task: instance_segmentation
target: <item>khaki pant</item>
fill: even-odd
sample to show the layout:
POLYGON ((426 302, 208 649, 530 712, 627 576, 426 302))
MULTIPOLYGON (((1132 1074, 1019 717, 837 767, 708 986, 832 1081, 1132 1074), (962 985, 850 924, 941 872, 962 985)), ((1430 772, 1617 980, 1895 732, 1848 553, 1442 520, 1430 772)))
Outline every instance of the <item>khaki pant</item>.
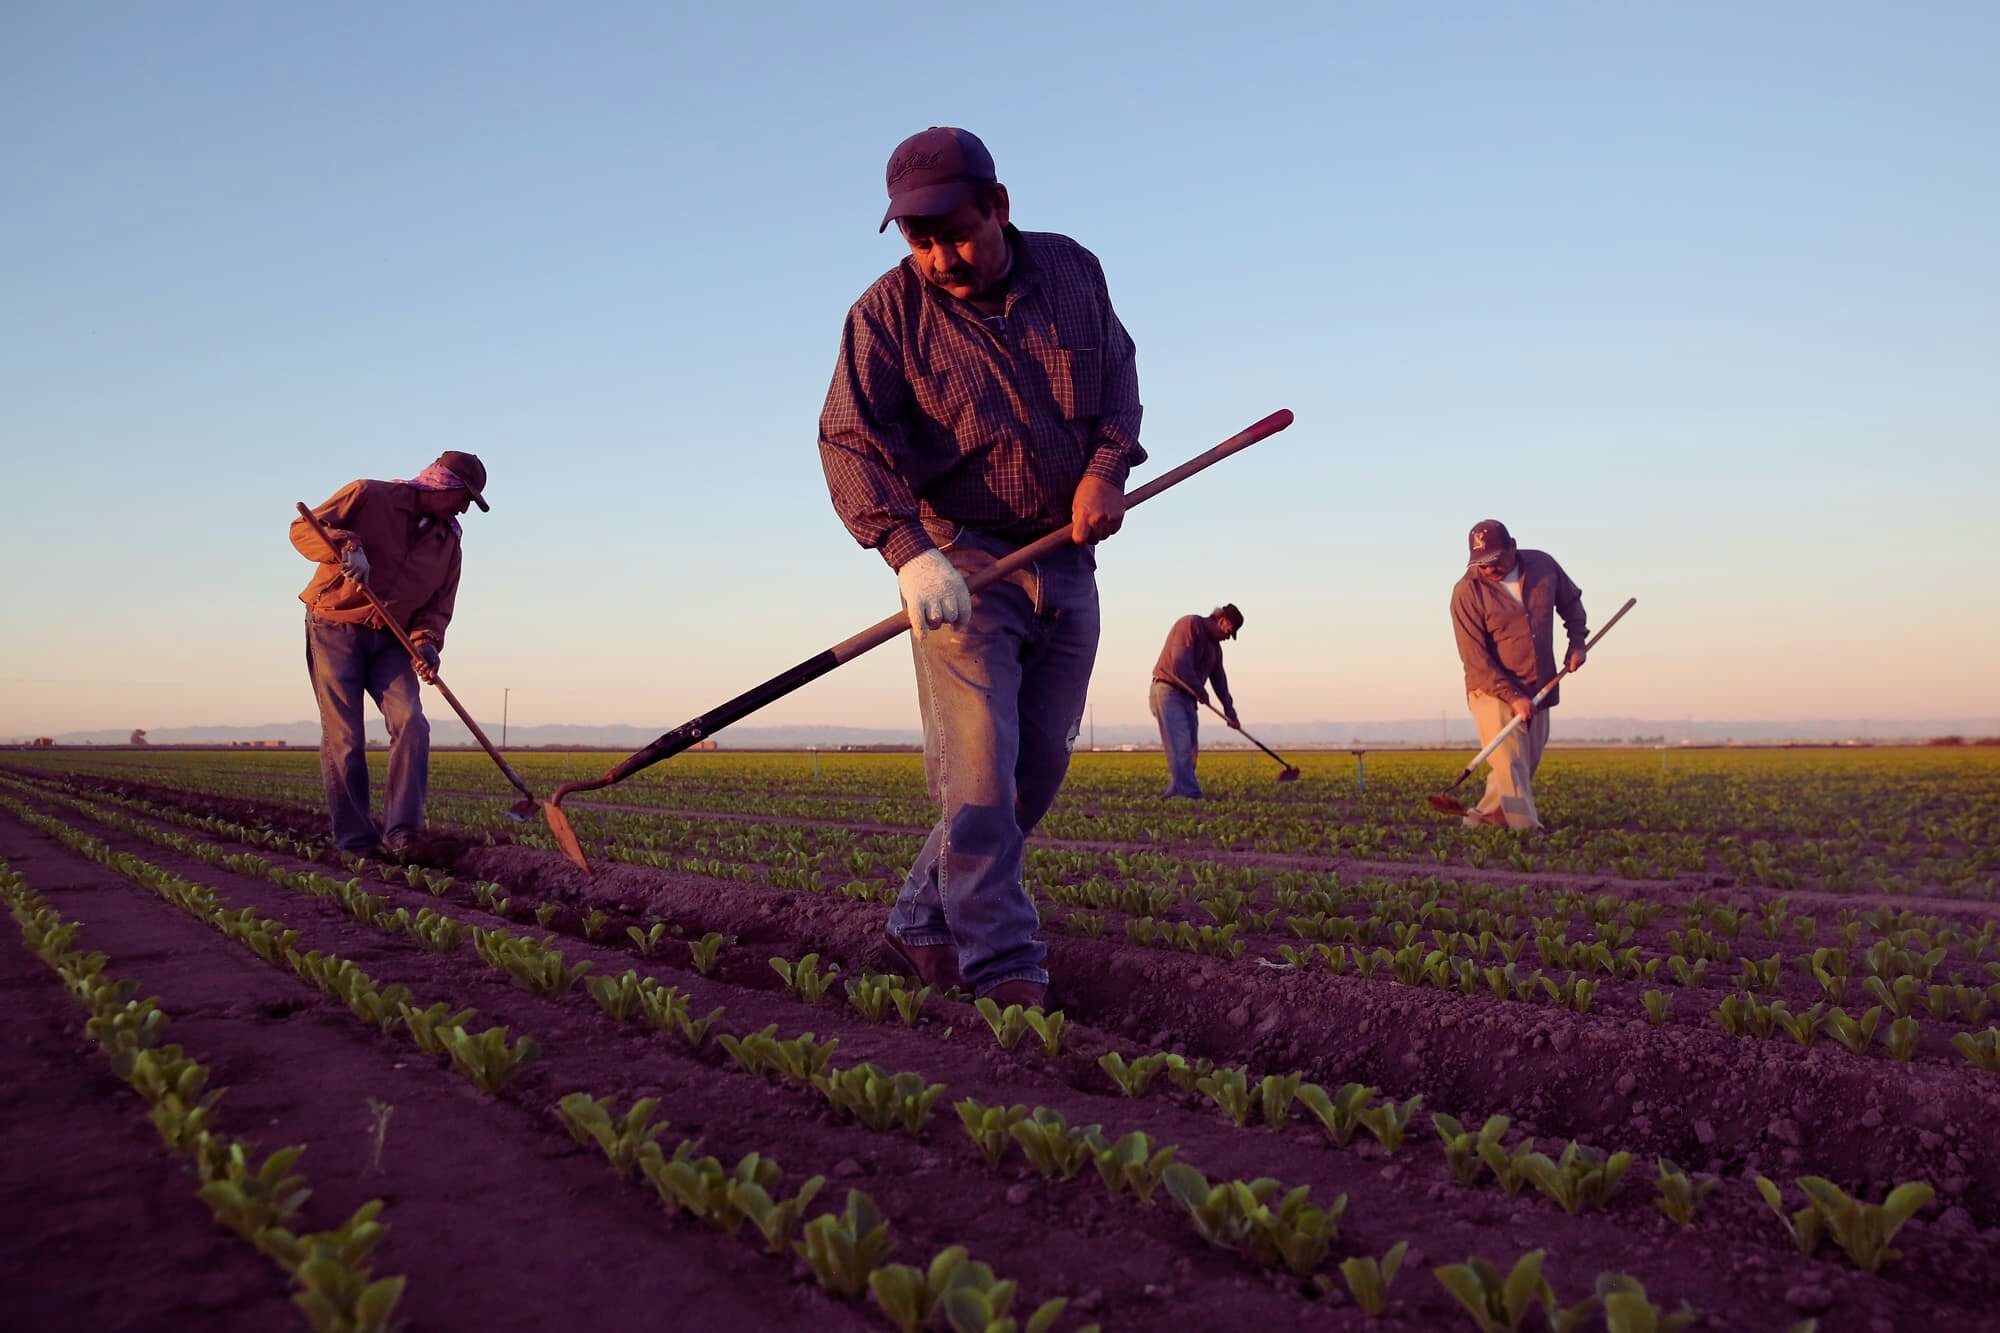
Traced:
MULTIPOLYGON (((1512 830, 1536 829, 1541 826, 1536 812, 1531 784, 1533 775, 1538 767, 1549 736, 1549 713, 1538 709, 1530 721, 1520 726, 1489 757, 1490 768, 1483 797, 1465 818, 1468 825, 1492 822, 1477 817, 1498 811, 1512 830)), ((1468 707, 1478 728, 1483 748, 1514 716, 1511 706, 1495 697, 1475 690, 1467 695, 1468 707)))

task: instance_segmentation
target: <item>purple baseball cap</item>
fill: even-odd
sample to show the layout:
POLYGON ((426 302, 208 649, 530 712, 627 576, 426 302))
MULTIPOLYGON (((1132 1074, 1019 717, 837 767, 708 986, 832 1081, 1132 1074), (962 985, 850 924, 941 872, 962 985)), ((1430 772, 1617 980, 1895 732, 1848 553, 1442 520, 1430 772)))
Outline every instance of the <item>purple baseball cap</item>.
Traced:
POLYGON ((1495 518, 1479 521, 1471 530, 1468 536, 1469 565, 1485 565, 1496 564, 1505 559, 1514 542, 1505 525, 1495 518))
POLYGON ((970 194, 973 183, 997 181, 993 159, 978 137, 963 129, 934 126, 901 142, 891 155, 886 172, 889 205, 878 231, 884 231, 891 221, 904 217, 937 217, 953 213, 970 194))

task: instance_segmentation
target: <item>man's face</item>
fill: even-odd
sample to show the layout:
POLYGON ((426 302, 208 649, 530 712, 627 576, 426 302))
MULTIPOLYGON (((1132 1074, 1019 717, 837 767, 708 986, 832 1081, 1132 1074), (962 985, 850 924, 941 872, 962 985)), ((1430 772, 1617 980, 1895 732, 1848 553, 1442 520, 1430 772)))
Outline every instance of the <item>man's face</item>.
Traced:
POLYGON ((424 511, 435 514, 458 516, 467 512, 472 503, 470 490, 455 488, 449 490, 420 492, 419 502, 424 511))
POLYGON ((1234 635, 1241 629, 1241 622, 1226 615, 1215 618, 1218 632, 1224 639, 1234 635))
POLYGON ((925 279, 960 299, 970 299, 994 286, 1008 267, 1008 243, 1004 231, 1009 213, 1004 186, 994 186, 995 199, 990 214, 983 214, 970 199, 951 214, 941 218, 912 218, 898 220, 918 270, 925 279))
POLYGON ((1481 578, 1491 582, 1499 582, 1511 572, 1516 562, 1515 550, 1510 546, 1500 559, 1494 563, 1472 566, 1474 572, 1481 578))

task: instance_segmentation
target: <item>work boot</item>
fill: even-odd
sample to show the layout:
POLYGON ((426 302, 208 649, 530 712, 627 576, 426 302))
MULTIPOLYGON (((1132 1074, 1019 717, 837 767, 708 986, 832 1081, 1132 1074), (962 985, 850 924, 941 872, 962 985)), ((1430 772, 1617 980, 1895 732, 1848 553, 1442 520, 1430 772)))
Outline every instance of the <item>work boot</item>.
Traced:
POLYGON ((896 970, 940 991, 965 987, 966 983, 957 963, 956 945, 914 945, 904 942, 885 926, 882 936, 889 951, 889 964, 896 970))
POLYGON ((1047 997, 1047 986, 1023 978, 1001 982, 986 992, 981 998, 990 999, 1003 1010, 1011 1005, 1018 1004, 1025 1008, 1044 1008, 1047 997))

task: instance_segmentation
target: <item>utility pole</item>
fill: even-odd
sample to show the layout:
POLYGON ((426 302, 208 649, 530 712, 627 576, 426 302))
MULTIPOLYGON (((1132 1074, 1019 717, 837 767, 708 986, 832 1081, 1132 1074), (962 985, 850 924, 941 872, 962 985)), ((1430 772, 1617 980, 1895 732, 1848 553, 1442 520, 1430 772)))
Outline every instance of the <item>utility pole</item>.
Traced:
POLYGON ((503 687, 503 735, 501 748, 504 750, 507 746, 507 728, 508 708, 511 690, 503 687))
POLYGON ((1094 703, 1089 708, 1090 747, 1093 752, 1096 751, 1096 747, 1094 727, 1094 703))

